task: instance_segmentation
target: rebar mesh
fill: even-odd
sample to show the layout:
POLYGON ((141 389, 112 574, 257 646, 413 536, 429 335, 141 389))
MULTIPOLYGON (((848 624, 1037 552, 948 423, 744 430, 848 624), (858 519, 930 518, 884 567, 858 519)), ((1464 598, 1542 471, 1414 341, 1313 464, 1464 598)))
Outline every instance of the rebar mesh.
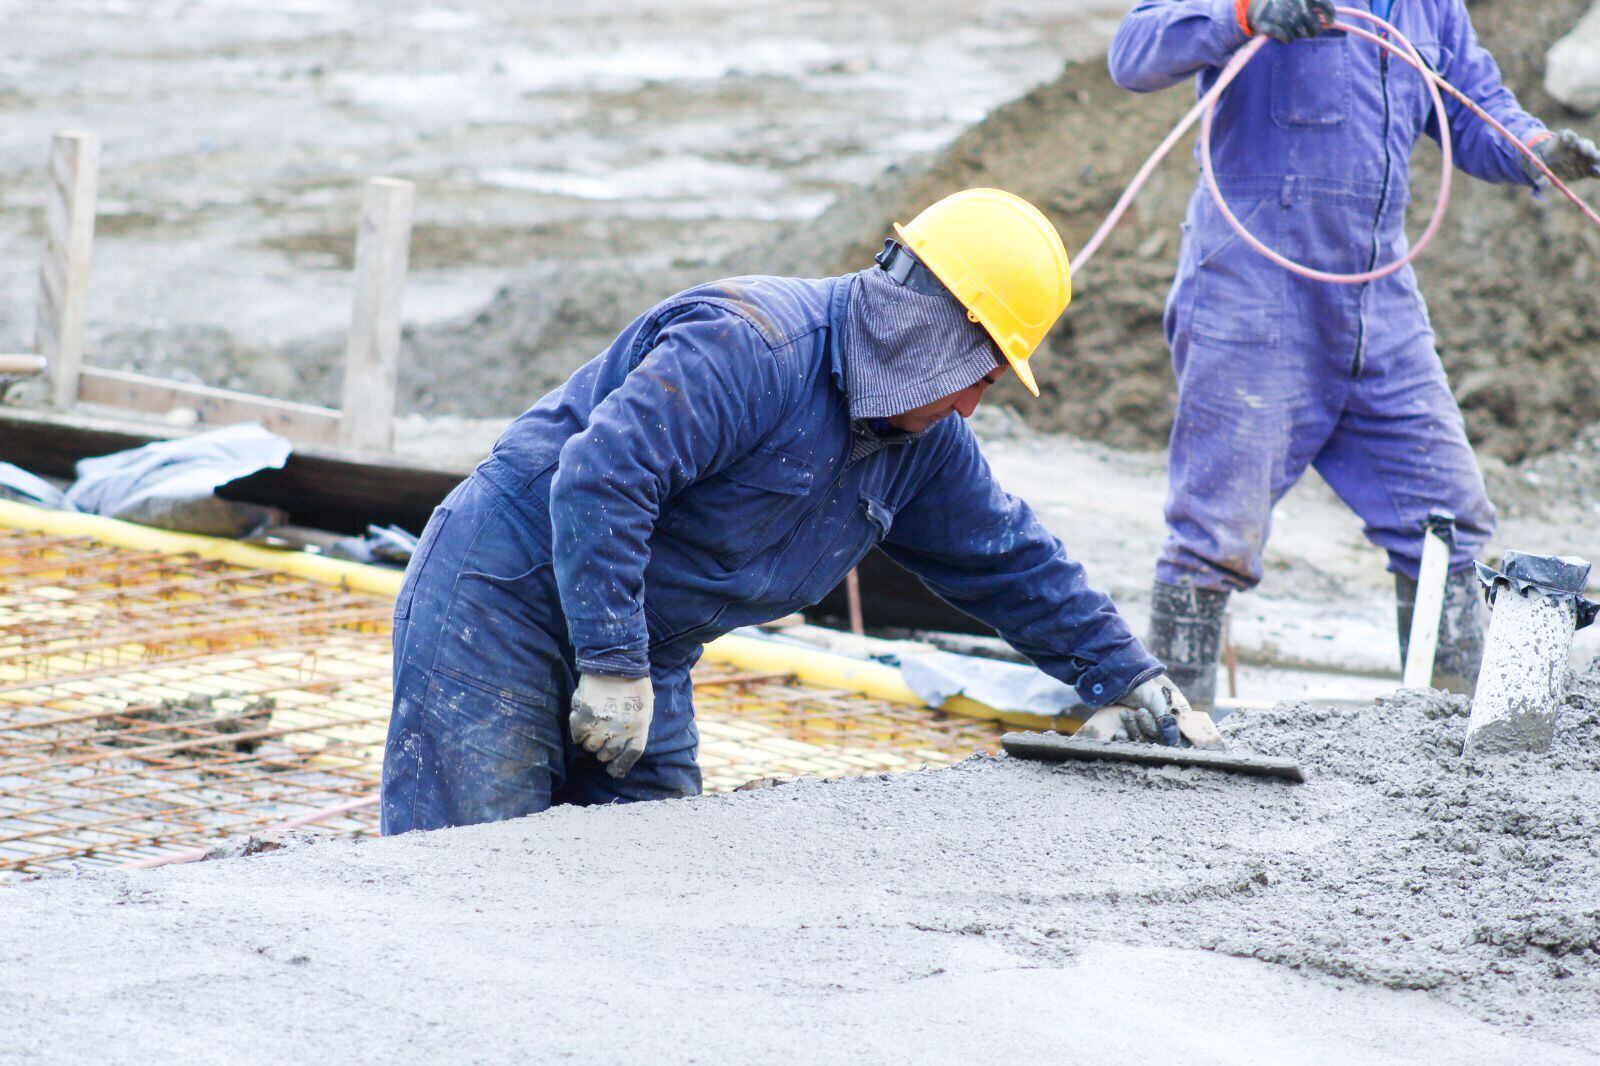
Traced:
MULTIPOLYGON (((93 540, 0 529, 0 875, 49 869, 73 863, 117 864, 215 844, 375 793, 390 699, 389 599, 325 585, 266 568, 251 569, 184 555, 121 548, 93 540)), ((708 791, 726 790, 760 777, 839 776, 946 764, 998 744, 999 726, 800 683, 793 678, 704 665, 695 673, 702 762, 708 791)), ((348 836, 376 832, 376 808, 362 805, 319 822, 318 831, 348 836)))

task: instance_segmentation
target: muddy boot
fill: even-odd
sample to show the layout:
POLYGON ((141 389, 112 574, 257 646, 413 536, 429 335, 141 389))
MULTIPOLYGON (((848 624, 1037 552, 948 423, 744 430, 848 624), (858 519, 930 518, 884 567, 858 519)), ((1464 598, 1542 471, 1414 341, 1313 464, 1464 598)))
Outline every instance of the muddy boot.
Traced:
POLYGON ((1211 711, 1215 703, 1217 671, 1228 592, 1173 585, 1158 581, 1153 584, 1148 649, 1153 656, 1165 664, 1170 677, 1197 710, 1211 711))
MULTIPOLYGON (((1433 687, 1470 696, 1474 692, 1485 644, 1485 610, 1481 586, 1474 571, 1470 569, 1449 574, 1446 579, 1432 679, 1433 687)), ((1410 578, 1395 574, 1396 598, 1402 670, 1407 656, 1418 582, 1410 578)))

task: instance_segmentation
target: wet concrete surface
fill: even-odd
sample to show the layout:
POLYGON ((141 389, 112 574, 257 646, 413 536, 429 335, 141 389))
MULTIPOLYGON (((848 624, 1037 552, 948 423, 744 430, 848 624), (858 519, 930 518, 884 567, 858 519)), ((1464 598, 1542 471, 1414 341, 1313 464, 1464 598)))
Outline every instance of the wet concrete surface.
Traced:
POLYGON ((0 911, 0 994, 10 1031, 0 1061, 81 1061, 84 1048, 111 1048, 125 1060, 290 1061, 312 1047, 331 1060, 905 1061, 1591 1063, 1600 1037, 1600 682, 1589 674, 1563 709, 1553 754, 1463 759, 1464 700, 1412 693, 1351 709, 1288 704, 1223 724, 1233 747, 1296 758, 1311 778, 1305 786, 1199 771, 978 758, 950 769, 612 808, 562 808, 513 822, 368 842, 325 843, 186 867, 50 877, 9 890, 0 911))

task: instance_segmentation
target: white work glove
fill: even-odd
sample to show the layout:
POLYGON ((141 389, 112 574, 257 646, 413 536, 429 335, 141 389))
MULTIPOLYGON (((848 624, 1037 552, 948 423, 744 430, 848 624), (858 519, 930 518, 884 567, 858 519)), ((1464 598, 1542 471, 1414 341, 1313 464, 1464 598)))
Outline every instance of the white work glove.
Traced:
POLYGON ((630 771, 645 751, 653 710, 653 690, 650 678, 631 679, 598 675, 581 674, 571 704, 570 729, 573 741, 586 751, 595 754, 613 778, 622 778, 630 771))
POLYGON ((1077 736, 1095 740, 1119 740, 1176 746, 1180 735, 1195 747, 1220 749, 1225 746, 1220 733, 1208 714, 1194 710, 1170 678, 1162 674, 1133 688, 1114 704, 1100 709, 1078 731, 1077 736))

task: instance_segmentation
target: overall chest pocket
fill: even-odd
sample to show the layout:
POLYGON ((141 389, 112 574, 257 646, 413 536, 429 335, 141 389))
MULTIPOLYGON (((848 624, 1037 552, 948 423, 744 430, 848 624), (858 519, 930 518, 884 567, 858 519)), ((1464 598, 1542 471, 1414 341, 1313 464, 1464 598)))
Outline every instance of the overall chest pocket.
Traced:
POLYGON ((893 523, 893 513, 877 500, 862 494, 857 505, 837 528, 834 536, 821 538, 825 547, 793 593, 793 600, 808 606, 821 601, 857 565, 870 549, 887 535, 893 523))
POLYGON ((1291 130, 1328 130, 1343 126, 1351 117, 1353 88, 1349 37, 1341 33, 1272 47, 1272 117, 1280 127, 1291 130))
MULTIPOLYGON (((1403 60, 1391 58, 1389 75, 1391 97, 1396 103, 1396 112, 1414 120, 1417 132, 1423 130, 1434 115, 1433 103, 1422 74, 1403 60)), ((1437 40, 1425 35, 1411 39, 1417 50, 1427 64, 1437 73, 1447 78, 1453 57, 1437 40)), ((1476 122, 1476 118, 1466 117, 1465 122, 1476 122)))
POLYGON ((764 446, 733 463, 714 476, 691 485, 666 505, 657 525, 658 530, 687 545, 706 551, 727 569, 738 569, 759 551, 780 538, 804 516, 816 474, 808 462, 774 447, 764 446))

